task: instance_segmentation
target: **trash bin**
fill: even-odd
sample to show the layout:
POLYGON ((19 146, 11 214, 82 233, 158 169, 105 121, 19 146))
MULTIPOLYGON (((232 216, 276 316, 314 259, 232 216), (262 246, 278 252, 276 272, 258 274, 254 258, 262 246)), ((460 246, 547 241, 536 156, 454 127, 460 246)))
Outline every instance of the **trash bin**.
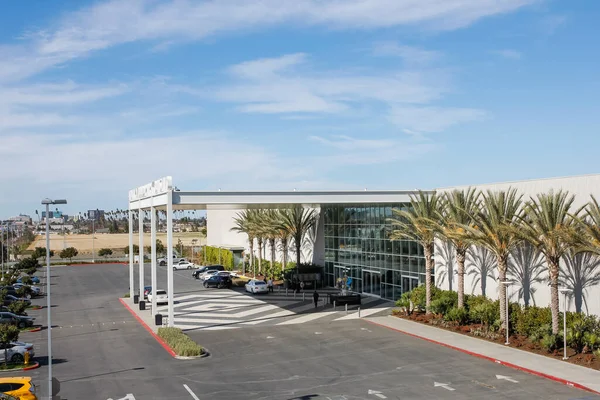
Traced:
POLYGON ((143 300, 139 302, 139 310, 145 310, 145 300, 144 302, 143 300))
POLYGON ((138 304, 139 302, 139 295, 134 295, 134 304, 138 304))
POLYGON ((155 325, 158 326, 162 326, 162 318, 163 318, 162 314, 156 314, 155 317, 155 325))

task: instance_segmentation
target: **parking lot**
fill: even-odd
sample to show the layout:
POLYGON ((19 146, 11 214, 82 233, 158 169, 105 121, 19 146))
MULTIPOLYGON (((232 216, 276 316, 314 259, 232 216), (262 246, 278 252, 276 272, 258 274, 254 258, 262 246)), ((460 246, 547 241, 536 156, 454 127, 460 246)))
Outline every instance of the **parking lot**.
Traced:
MULTIPOLYGON (((358 319, 335 321, 324 317, 293 324, 248 325, 241 329, 215 330, 191 329, 186 332, 210 351, 210 357, 196 360, 176 360, 167 353, 121 304, 118 298, 128 291, 128 267, 123 264, 52 268, 54 374, 61 382, 61 399, 175 399, 337 399, 588 399, 597 398, 585 392, 513 370, 383 328, 358 319), (495 375, 508 376, 511 380, 500 380, 495 375)), ((204 290, 197 281, 191 280, 189 271, 176 271, 175 276, 176 295, 223 293, 227 291, 204 290)), ((22 334, 21 340, 33 342, 40 362, 46 353, 46 331, 22 334)), ((47 366, 30 372, 46 395, 47 366)), ((45 324, 45 309, 29 313, 45 324)), ((166 270, 160 269, 159 288, 166 280, 166 270)), ((34 303, 45 304, 44 297, 34 303)))

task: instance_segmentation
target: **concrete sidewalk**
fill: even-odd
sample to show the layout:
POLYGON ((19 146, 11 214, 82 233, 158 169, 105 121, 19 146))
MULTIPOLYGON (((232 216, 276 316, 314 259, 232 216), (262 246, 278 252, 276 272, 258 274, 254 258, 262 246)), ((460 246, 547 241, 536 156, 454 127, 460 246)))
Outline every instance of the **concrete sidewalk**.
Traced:
POLYGON ((365 318, 366 321, 445 346, 510 367, 560 382, 564 384, 600 394, 600 372, 580 366, 494 343, 480 339, 392 316, 365 318))

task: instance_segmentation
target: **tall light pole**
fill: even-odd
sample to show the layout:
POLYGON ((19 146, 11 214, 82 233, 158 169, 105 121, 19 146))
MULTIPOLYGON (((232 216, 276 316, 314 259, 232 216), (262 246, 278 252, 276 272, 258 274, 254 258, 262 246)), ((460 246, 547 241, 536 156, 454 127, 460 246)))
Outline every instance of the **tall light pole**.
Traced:
POLYGON ((506 336, 506 340, 505 345, 509 345, 509 303, 508 288, 513 282, 509 280, 505 280, 500 283, 506 286, 506 297, 505 295, 506 300, 505 323, 506 336))
POLYGON ((566 288, 560 288, 559 290, 564 296, 564 300, 563 321, 563 337, 564 341, 563 345, 564 349, 563 356, 563 360, 567 360, 568 359, 567 354, 567 331, 566 333, 567 325, 567 295, 572 292, 571 291, 570 289, 566 288))
POLYGON ((47 315, 48 325, 47 329, 48 333, 48 378, 49 390, 48 398, 51 399, 53 395, 52 392, 52 351, 51 320, 51 304, 50 281, 50 250, 49 227, 49 204, 67 204, 67 201, 63 199, 53 200, 47 198, 42 201, 42 205, 46 205, 46 281, 47 303, 47 315))

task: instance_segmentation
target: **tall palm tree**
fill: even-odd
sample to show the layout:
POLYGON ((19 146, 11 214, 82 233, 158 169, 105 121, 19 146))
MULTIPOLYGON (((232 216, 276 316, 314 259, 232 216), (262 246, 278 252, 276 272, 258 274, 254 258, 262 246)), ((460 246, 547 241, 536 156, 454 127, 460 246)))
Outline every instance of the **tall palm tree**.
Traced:
POLYGON ((233 220, 234 226, 230 230, 235 232, 242 233, 246 234, 248 237, 250 253, 250 266, 254 272, 254 241, 255 235, 253 223, 252 218, 252 210, 247 209, 237 213, 233 220))
POLYGON ((292 208, 283 210, 282 213, 282 225, 289 235, 293 240, 296 253, 296 273, 298 276, 299 270, 299 266, 301 262, 301 251, 304 238, 306 234, 316 223, 318 215, 317 210, 305 208, 301 205, 297 205, 292 208))
POLYGON ((489 190, 483 195, 482 208, 476 216, 476 228, 465 227, 471 234, 474 243, 488 249, 496 258, 498 273, 500 316, 503 328, 505 328, 506 306, 506 286, 500 282, 506 281, 507 268, 509 255, 522 240, 517 231, 521 223, 522 207, 522 195, 518 195, 515 189, 510 188, 506 191, 493 192, 489 190))
POLYGON ((534 295, 536 291, 536 284, 542 283, 546 281, 545 268, 542 255, 537 249, 527 242, 524 242, 514 250, 509 258, 508 274, 515 279, 519 287, 517 295, 523 300, 525 307, 529 306, 531 300, 535 306, 534 295))
POLYGON ((575 217, 578 222, 578 224, 587 238, 581 247, 585 250, 598 254, 600 254, 600 205, 594 196, 592 194, 590 202, 586 205, 583 217, 577 216, 575 217))
POLYGON ((426 261, 425 266, 426 284, 426 313, 430 314, 431 296, 431 287, 432 285, 431 276, 433 268, 433 256, 435 239, 437 235, 441 213, 441 207, 442 203, 439 196, 435 193, 431 194, 419 191, 417 195, 411 195, 411 206, 407 209, 393 209, 394 216, 388 220, 393 227, 389 237, 393 240, 406 239, 416 241, 423 246, 426 261))
POLYGON ((276 220, 277 234, 277 238, 279 241, 280 248, 282 255, 282 271, 284 271, 287 266, 287 259, 288 255, 290 234, 286 227, 284 223, 284 210, 278 209, 276 211, 277 215, 275 216, 276 220))
POLYGON ((576 313, 582 312, 582 306, 586 307, 586 313, 588 312, 588 308, 586 296, 588 288, 592 288, 600 284, 600 258, 594 254, 589 252, 577 252, 571 249, 568 254, 563 259, 565 268, 564 273, 560 275, 559 280, 561 285, 571 290, 570 296, 574 299, 576 313))
POLYGON ((439 231, 442 237, 449 241, 453 244, 456 255, 458 282, 458 308, 464 308, 464 285, 465 263, 467 252, 472 244, 471 236, 464 226, 475 227, 475 215, 479 212, 480 204, 480 193, 471 187, 466 190, 455 190, 444 193, 443 197, 442 216, 439 231))
POLYGON ((563 190, 556 192, 552 191, 548 193, 539 194, 524 206, 525 213, 522 219, 522 225, 517 232, 544 255, 549 274, 551 293, 552 333, 557 335, 559 331, 559 262, 567 252, 575 247, 580 231, 573 215, 577 216, 581 210, 577 210, 572 214, 574 196, 563 190))
POLYGON ((265 223, 264 228, 265 236, 267 240, 269 245, 270 257, 270 266, 271 274, 275 273, 274 272, 274 267, 276 252, 276 242, 279 236, 280 231, 279 226, 281 222, 279 219, 280 214, 277 210, 273 209, 265 210, 265 223))
POLYGON ((467 264, 467 275, 473 275, 474 277, 472 281, 472 294, 475 290, 475 286, 480 285, 480 291, 482 296, 486 296, 487 282, 488 278, 495 280, 495 276, 494 271, 497 267, 496 258, 486 247, 476 246, 468 253, 467 264))

